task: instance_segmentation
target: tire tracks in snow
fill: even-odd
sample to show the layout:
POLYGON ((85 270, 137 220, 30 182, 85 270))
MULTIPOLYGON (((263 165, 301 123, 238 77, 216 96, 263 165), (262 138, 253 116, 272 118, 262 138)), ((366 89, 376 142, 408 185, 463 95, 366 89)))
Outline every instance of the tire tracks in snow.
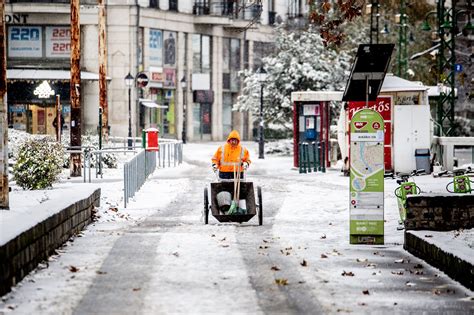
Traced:
MULTIPOLYGON (((315 296, 311 294, 311 289, 308 287, 297 269, 302 267, 294 261, 294 257, 288 257, 291 250, 284 247, 273 234, 273 226, 275 217, 284 201, 287 184, 286 180, 276 180, 272 177, 272 182, 262 187, 263 219, 263 225, 236 229, 237 241, 249 274, 250 282, 256 293, 260 307, 264 313, 271 314, 275 313, 296 314, 317 314, 323 312, 315 296), (283 282, 288 281, 287 285, 278 285, 277 281, 283 282)), ((257 223, 252 219, 251 223, 257 223)), ((256 179, 260 178, 257 173, 256 179)))

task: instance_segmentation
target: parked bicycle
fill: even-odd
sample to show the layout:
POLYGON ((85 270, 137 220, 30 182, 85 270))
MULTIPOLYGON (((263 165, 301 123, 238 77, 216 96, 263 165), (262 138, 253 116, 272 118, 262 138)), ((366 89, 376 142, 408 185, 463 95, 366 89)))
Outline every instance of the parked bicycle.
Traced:
MULTIPOLYGON (((424 169, 413 170, 410 174, 406 173, 398 173, 397 176, 401 179, 397 179, 397 183, 400 185, 395 189, 394 194, 396 195, 399 210, 400 218, 399 222, 402 226, 406 219, 406 203, 408 195, 418 195, 421 191, 420 187, 415 184, 414 177, 425 173, 424 169), (409 181, 410 177, 414 180, 409 181)), ((400 228, 403 229, 403 227, 400 228)))
POLYGON ((474 182, 470 178, 468 174, 473 173, 474 173, 474 171, 470 168, 472 167, 468 167, 464 169, 458 169, 452 172, 456 174, 457 175, 454 175, 453 181, 448 183, 446 186, 446 190, 451 193, 471 193, 473 189, 472 189, 474 182))

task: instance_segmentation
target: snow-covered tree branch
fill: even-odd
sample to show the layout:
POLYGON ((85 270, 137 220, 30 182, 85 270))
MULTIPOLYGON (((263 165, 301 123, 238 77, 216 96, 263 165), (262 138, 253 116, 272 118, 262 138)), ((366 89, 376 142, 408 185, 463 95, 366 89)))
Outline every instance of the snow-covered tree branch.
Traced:
MULTIPOLYGON (((263 66, 268 75, 264 86, 264 118, 267 123, 285 124, 291 122, 292 116, 291 92, 295 91, 316 90, 343 90, 350 70, 350 56, 344 51, 339 51, 325 47, 318 31, 312 28, 298 33, 288 32, 282 27, 277 29, 276 50, 275 55, 263 58, 263 66)), ((234 110, 247 111, 254 113, 259 113, 261 83, 258 80, 255 72, 248 70, 239 73, 243 79, 243 87, 242 92, 234 106, 234 110)))

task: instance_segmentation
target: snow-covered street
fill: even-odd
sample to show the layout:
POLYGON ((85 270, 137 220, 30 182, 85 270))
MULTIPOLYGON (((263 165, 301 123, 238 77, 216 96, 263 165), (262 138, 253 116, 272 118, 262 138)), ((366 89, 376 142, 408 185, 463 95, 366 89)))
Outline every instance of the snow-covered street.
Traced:
MULTIPOLYGON (((474 312, 474 293, 403 249, 403 231, 398 230, 398 210, 394 192, 396 180, 385 179, 385 246, 349 245, 349 180, 336 168, 324 173, 299 174, 292 166, 293 157, 266 155, 264 160, 257 159, 257 143, 246 142, 253 162, 246 179, 263 188, 263 225, 259 227, 257 216, 247 223, 220 223, 210 215, 208 226, 203 223, 203 189, 216 179, 210 167, 210 158, 220 143, 188 143, 184 147, 184 164, 175 168, 157 169, 125 209, 123 205, 123 183, 120 179, 120 170, 107 170, 103 179, 94 179, 92 184, 82 184, 82 179, 66 180, 56 186, 89 185, 102 187, 102 194, 98 220, 87 228, 80 236, 69 242, 44 264, 28 276, 0 301, 0 314, 165 314, 174 313, 197 314, 264 314, 392 313, 435 313, 466 314, 474 312)), ((442 192, 450 179, 421 176, 415 180, 426 192, 442 192)), ((474 243, 472 233, 462 236, 467 243, 474 243)), ((474 249, 466 246, 467 251, 474 249)))

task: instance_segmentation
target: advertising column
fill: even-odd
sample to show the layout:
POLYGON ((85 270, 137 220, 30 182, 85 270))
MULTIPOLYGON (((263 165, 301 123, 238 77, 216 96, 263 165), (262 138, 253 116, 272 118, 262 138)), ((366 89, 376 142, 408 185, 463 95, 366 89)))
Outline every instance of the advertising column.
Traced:
POLYGON ((350 124, 350 244, 384 244, 384 121, 381 115, 372 109, 362 109, 354 114, 350 124))

